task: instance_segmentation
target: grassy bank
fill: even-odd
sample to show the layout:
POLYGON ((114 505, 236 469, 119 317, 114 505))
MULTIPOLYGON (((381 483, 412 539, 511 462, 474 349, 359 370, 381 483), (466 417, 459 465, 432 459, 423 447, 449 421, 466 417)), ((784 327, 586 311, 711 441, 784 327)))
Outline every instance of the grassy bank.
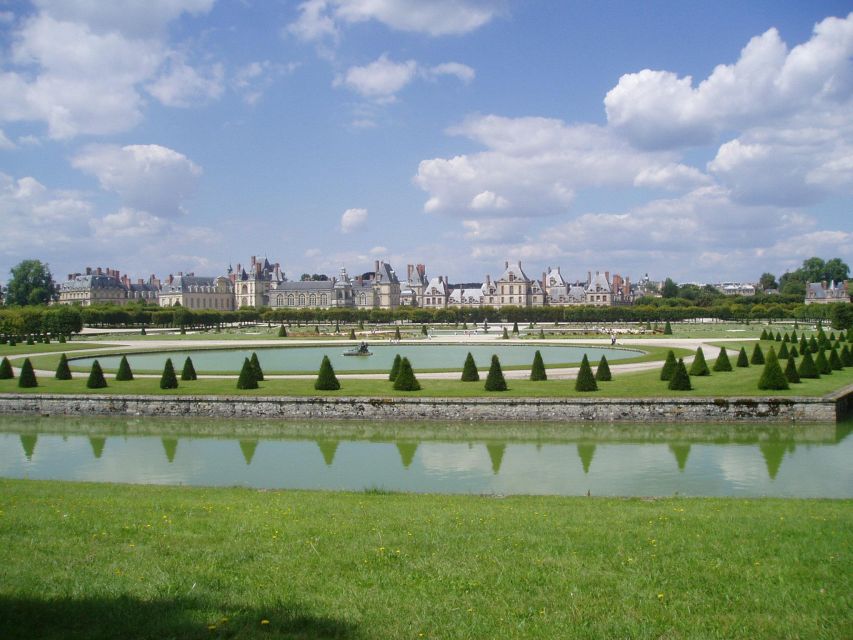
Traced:
POLYGON ((0 592, 0 635, 5 638, 254 638, 605 638, 837 638, 851 635, 851 582, 853 514, 850 501, 693 499, 631 500, 575 498, 496 498, 140 487, 0 480, 0 537, 4 554, 0 592))

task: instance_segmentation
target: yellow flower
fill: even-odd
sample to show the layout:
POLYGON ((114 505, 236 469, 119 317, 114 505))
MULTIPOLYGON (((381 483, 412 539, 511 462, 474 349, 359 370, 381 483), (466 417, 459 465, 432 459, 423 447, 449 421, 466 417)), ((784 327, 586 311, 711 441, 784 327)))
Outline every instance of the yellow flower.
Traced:
POLYGON ((262 624, 260 625, 267 625, 269 624, 269 620, 265 619, 262 619, 260 623, 262 624))

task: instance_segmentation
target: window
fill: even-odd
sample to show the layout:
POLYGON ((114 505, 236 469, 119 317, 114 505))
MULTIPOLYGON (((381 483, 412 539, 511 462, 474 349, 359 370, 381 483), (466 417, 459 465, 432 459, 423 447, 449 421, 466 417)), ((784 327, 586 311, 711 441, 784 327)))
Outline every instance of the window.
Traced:
POLYGON ((328 305, 328 298, 326 294, 322 294, 320 297, 320 303, 323 307, 328 305))
POLYGON ((287 298, 287 306, 294 306, 295 302, 294 296, 291 293, 287 298))
POLYGON ((309 305, 313 307, 317 306, 316 305, 316 295, 312 293, 309 297, 309 305))
POLYGON ((283 296, 282 295, 278 295, 276 298, 276 306, 282 306, 283 298, 283 296))
POLYGON ((304 294, 300 294, 299 297, 299 306, 305 306, 306 302, 306 299, 304 294))

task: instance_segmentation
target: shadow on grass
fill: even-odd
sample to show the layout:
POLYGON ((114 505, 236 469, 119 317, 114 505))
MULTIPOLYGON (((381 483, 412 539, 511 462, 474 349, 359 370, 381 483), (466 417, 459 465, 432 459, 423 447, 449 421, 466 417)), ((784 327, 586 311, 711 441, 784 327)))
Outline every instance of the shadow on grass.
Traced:
POLYGON ((354 625, 333 618, 308 614, 296 606, 280 604, 264 608, 248 608, 233 604, 218 604, 199 599, 182 598, 147 601, 129 597, 119 597, 115 599, 41 599, 0 596, 0 638, 6 639, 134 639, 253 638, 285 638, 297 640, 354 639, 361 637, 354 625))

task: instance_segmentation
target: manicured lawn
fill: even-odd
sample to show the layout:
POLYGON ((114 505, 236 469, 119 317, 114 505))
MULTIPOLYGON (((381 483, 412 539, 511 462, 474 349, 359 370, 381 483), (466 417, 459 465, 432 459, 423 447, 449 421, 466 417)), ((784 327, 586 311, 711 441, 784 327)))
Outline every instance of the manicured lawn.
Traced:
POLYGON ((10 358, 17 357, 24 354, 54 352, 66 352, 78 350, 99 349, 118 345, 106 344, 100 344, 96 345, 73 342, 60 343, 53 340, 50 344, 37 343, 33 345, 28 345, 24 342, 18 343, 14 346, 7 344, 0 344, 0 358, 6 356, 10 358))
POLYGON ((0 489, 0 540, 4 557, 0 587, 0 635, 4 638, 366 638, 842 638, 851 635, 851 585, 853 509, 850 501, 805 500, 518 498, 149 487, 1 480, 0 489))

